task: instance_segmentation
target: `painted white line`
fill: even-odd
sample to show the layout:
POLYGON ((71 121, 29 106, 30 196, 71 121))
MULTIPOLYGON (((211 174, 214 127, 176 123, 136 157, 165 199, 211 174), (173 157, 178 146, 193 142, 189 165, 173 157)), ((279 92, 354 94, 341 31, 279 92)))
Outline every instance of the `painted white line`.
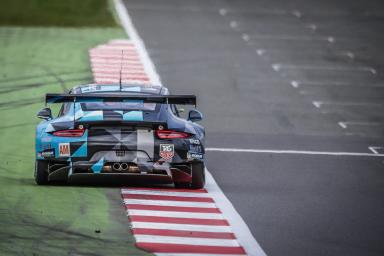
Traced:
POLYGON ((208 194, 210 193, 194 193, 193 190, 190 192, 175 192, 171 191, 151 190, 142 190, 138 189, 136 190, 126 189, 122 189, 122 194, 135 194, 154 195, 158 195, 173 196, 192 197, 200 197, 209 198, 212 196, 208 194))
POLYGON ((363 67, 365 66, 355 67, 335 66, 321 66, 301 65, 292 65, 288 64, 274 63, 272 65, 276 71, 278 71, 282 69, 291 69, 312 70, 318 70, 339 71, 349 71, 354 72, 352 71, 370 72, 371 74, 375 74, 377 73, 375 69, 371 67, 363 67))
POLYGON ((235 240, 227 239, 221 239, 203 238, 185 237, 165 236, 145 235, 141 235, 137 234, 136 233, 135 238, 137 242, 158 243, 176 244, 191 245, 203 245, 214 246, 235 247, 239 247, 239 243, 235 240))
POLYGON ((305 36, 285 35, 277 35, 269 34, 271 35, 263 34, 259 34, 255 35, 251 35, 252 40, 253 39, 266 40, 279 40, 298 41, 318 41, 333 42, 336 40, 332 37, 325 37, 305 36))
POLYGON ((142 40, 139 36, 135 28, 134 27, 127 10, 122 1, 123 0, 114 0, 116 11, 118 15, 123 27, 131 40, 136 46, 139 54, 143 62, 145 69, 147 73, 151 79, 152 84, 157 85, 161 84, 159 75, 155 70, 154 65, 150 59, 148 54, 145 48, 145 46, 142 40))
POLYGON ((318 151, 314 151, 292 150, 282 150, 260 149, 249 149, 229 148, 207 148, 204 150, 209 151, 228 152, 249 153, 258 153, 279 154, 289 154, 310 155, 319 155, 340 156, 384 156, 384 154, 376 154, 360 152, 338 152, 318 151))
POLYGON ((378 146, 369 146, 368 149, 375 154, 379 154, 379 152, 377 150, 383 149, 384 147, 378 146))
POLYGON ((384 126, 384 123, 382 122, 369 122, 351 121, 341 121, 337 123, 339 124, 337 125, 341 126, 344 130, 345 129, 349 126, 354 126, 352 125, 359 126, 384 126))
POLYGON ((374 154, 378 154, 378 153, 376 149, 377 148, 372 147, 368 147, 370 151, 371 150, 374 154))
POLYGON ((210 254, 192 253, 156 253, 157 256, 245 256, 247 255, 239 254, 210 254))
POLYGON ((299 90, 299 94, 303 95, 307 95, 311 94, 311 92, 306 90, 299 90))
POLYGON ((292 10, 292 13, 295 17, 300 18, 302 17, 302 13, 299 11, 298 10, 294 10, 293 12, 292 10))
MULTIPOLYGON (((301 56, 304 54, 312 56, 316 56, 324 54, 324 50, 314 49, 302 49, 301 51, 297 51, 295 54, 295 56, 301 56)), ((334 54, 335 55, 342 57, 346 57, 349 59, 353 59, 355 56, 355 54, 349 51, 335 51, 334 54)), ((284 51, 283 49, 277 48, 269 49, 267 49, 271 52, 275 54, 284 51)), ((293 59, 295 58, 293 57, 292 57, 293 59)))
POLYGON ((205 168, 206 174, 206 185, 205 187, 208 191, 214 198, 217 205, 222 211, 224 218, 228 221, 240 244, 245 250, 249 256, 266 256, 265 252, 262 249, 259 244, 253 236, 247 225, 229 200, 224 194, 218 185, 209 171, 205 168))
MULTIPOLYGON (((236 13, 250 13, 253 15, 263 14, 276 15, 292 15, 292 11, 291 10, 287 10, 272 8, 263 8, 257 7, 259 8, 245 9, 237 9, 231 10, 231 12, 236 13)), ((228 12, 229 11, 225 12, 228 13, 228 12)))
POLYGON ((263 49, 257 49, 256 52, 259 56, 263 56, 265 52, 265 50, 263 49))
POLYGON ((297 88, 299 87, 299 82, 297 81, 292 81, 290 82, 292 86, 292 87, 297 88))
MULTIPOLYGON (((223 215, 231 225, 239 243, 245 250, 248 255, 253 256, 264 256, 266 255, 252 234, 244 221, 231 204, 214 180, 211 174, 206 169, 206 188, 213 198, 216 203, 222 211, 224 211, 223 215)), ((149 76, 154 83, 161 85, 160 77, 158 75, 152 62, 149 57, 144 45, 137 33, 134 27, 127 11, 121 0, 114 0, 116 9, 124 28, 129 37, 139 46, 138 49, 140 54, 145 61, 144 66, 145 66, 149 76)), ((227 232, 232 232, 230 227, 216 226, 209 226, 209 230, 206 225, 205 227, 199 231, 207 231, 214 232, 211 230, 227 229, 227 232)), ((169 227, 165 229, 171 229, 170 227, 176 228, 178 224, 149 223, 146 228, 152 228, 163 225, 169 227)), ((179 228, 182 226, 184 230, 193 230, 199 225, 187 225, 183 224, 178 226, 179 228)), ((150 200, 135 200, 129 199, 123 201, 126 203, 145 203, 150 200)), ((198 203, 198 207, 204 206, 216 208, 216 204, 198 203)), ((176 203, 173 201, 161 201, 167 203, 166 206, 171 206, 176 203)), ((220 14, 225 16, 228 11, 224 9, 221 9, 220 14)), ((139 223, 137 222, 130 223, 133 227, 139 223)), ((216 231, 220 233, 224 231, 216 231)), ((160 199, 156 202, 159 203, 160 199)))
POLYGON ((320 108, 323 103, 320 101, 313 101, 312 103, 316 108, 320 108))
POLYGON ((223 16, 225 16, 227 14, 227 10, 225 8, 221 8, 220 10, 219 8, 219 14, 223 16))
POLYGON ((360 84, 362 83, 357 84, 339 81, 320 82, 310 81, 291 81, 291 85, 293 86, 293 82, 298 86, 296 87, 303 86, 341 86, 360 87, 366 87, 364 88, 371 87, 384 87, 384 84, 360 84))
POLYGON ((232 233, 232 230, 230 226, 226 226, 206 225, 182 224, 167 223, 145 222, 141 222, 133 221, 135 222, 131 222, 132 229, 133 228, 139 228, 158 229, 173 230, 182 231, 186 231, 217 232, 232 233))
POLYGON ((127 211, 129 215, 151 216, 161 217, 165 217, 186 218, 190 218, 209 219, 223 219, 223 216, 219 213, 205 213, 185 212, 165 211, 145 210, 132 210, 128 209, 127 211))
POLYGON ((306 27, 314 31, 318 30, 317 29, 317 26, 314 24, 310 24, 306 25, 306 27))
POLYGON ((335 42, 335 38, 333 37, 328 37, 327 40, 329 43, 334 43, 335 42))
POLYGON ((277 72, 280 71, 280 65, 276 64, 273 64, 271 65, 273 69, 274 70, 277 72))
POLYGON ((230 26, 232 29, 236 29, 238 27, 238 23, 236 21, 232 21, 230 22, 230 26))
POLYGON ((327 86, 325 85, 334 86, 351 86, 352 84, 344 82, 323 82, 305 81, 291 81, 291 85, 296 88, 302 85, 317 86, 327 86))
POLYGON ((135 204, 150 205, 169 206, 173 206, 190 207, 194 207, 213 208, 217 208, 215 204, 214 203, 200 202, 191 202, 177 201, 159 200, 131 199, 124 199, 124 203, 127 204, 135 204))
POLYGON ((341 55, 347 56, 348 58, 353 59, 355 58, 355 56, 352 52, 348 51, 344 52, 341 52, 341 55))
POLYGON ((383 106, 384 104, 384 103, 366 102, 334 102, 316 101, 312 101, 312 103, 315 107, 319 108, 324 105, 331 105, 348 106, 383 106))
POLYGON ((243 35, 242 33, 242 39, 247 42, 251 39, 250 38, 248 34, 244 33, 243 35))

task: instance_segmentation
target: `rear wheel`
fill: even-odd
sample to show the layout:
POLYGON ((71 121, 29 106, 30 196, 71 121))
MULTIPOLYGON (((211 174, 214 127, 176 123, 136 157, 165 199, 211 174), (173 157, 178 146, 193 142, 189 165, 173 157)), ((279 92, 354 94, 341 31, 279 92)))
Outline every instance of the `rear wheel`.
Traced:
POLYGON ((192 164, 192 179, 191 188, 198 189, 200 189, 204 187, 205 183, 205 167, 203 162, 197 162, 192 164))
POLYGON ((39 185, 44 185, 48 184, 48 162, 39 160, 36 160, 35 165, 35 182, 39 185))
POLYGON ((202 162, 196 162, 191 164, 192 174, 192 181, 191 183, 179 182, 175 182, 175 187, 178 188, 187 188, 200 189, 204 187, 205 183, 205 170, 204 163, 202 162))

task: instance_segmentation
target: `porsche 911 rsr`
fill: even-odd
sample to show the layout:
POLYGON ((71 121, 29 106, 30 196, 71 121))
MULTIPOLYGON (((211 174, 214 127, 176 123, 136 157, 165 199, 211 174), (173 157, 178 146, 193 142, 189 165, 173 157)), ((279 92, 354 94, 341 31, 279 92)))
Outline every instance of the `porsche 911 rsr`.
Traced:
POLYGON ((62 104, 58 115, 53 118, 51 109, 46 107, 39 111, 38 117, 44 119, 36 128, 36 155, 35 178, 37 185, 47 184, 53 181, 60 181, 69 182, 79 180, 103 180, 117 179, 124 182, 144 182, 149 184, 162 183, 173 183, 177 186, 197 188, 202 188, 205 182, 204 167, 204 142, 205 132, 203 127, 195 122, 202 120, 202 114, 194 108, 189 111, 187 119, 181 119, 179 105, 196 105, 196 97, 192 95, 170 95, 167 88, 159 86, 137 85, 110 85, 91 84, 74 87, 68 94, 46 94, 46 104, 57 103, 62 104))

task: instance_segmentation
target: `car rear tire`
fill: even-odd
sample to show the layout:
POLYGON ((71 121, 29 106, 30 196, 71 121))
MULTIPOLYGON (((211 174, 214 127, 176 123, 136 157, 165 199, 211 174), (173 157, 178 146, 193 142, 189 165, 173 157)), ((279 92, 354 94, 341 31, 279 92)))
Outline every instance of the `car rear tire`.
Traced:
POLYGON ((186 188, 199 189, 204 188, 205 182, 205 167, 203 162, 196 162, 191 164, 192 172, 192 182, 188 183, 184 182, 176 182, 174 183, 176 188, 186 188))
POLYGON ((39 160, 36 160, 35 165, 35 180, 36 184, 41 185, 45 185, 49 183, 48 180, 48 162, 39 160))
POLYGON ((197 162, 192 164, 192 179, 191 188, 195 189, 199 189, 204 188, 205 182, 205 167, 203 162, 197 162))

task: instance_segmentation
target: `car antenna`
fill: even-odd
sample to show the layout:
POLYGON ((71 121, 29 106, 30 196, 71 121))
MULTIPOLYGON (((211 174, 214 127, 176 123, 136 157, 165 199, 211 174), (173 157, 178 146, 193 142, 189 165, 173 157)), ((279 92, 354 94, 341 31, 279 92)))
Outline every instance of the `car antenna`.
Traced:
POLYGON ((123 58, 124 50, 122 50, 121 57, 120 69, 119 82, 119 87, 121 93, 122 90, 122 76, 123 62, 123 58))

